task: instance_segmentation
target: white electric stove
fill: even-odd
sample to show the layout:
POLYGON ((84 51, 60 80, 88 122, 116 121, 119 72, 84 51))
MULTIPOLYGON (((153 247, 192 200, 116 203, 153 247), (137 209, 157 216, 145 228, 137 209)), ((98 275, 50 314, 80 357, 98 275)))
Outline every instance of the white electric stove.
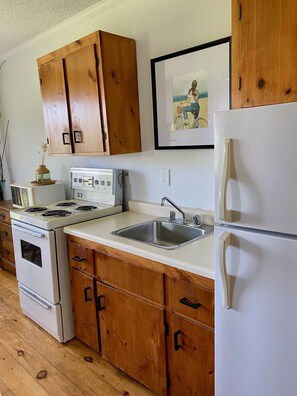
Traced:
POLYGON ((122 212, 123 183, 124 179, 122 170, 82 168, 71 168, 71 188, 73 199, 53 203, 34 207, 11 210, 12 227, 17 278, 19 286, 20 305, 24 313, 37 323, 59 341, 65 342, 74 337, 69 270, 68 262, 66 237, 63 231, 64 226, 82 222, 122 212))

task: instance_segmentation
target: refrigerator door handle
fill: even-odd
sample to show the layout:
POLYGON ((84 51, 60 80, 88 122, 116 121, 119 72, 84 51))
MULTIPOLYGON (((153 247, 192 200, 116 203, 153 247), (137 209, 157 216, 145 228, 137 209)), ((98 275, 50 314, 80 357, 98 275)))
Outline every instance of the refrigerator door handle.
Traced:
POLYGON ((231 245, 231 238, 232 234, 229 232, 224 232, 220 235, 219 240, 219 250, 218 248, 219 256, 219 268, 222 281, 223 293, 223 304, 226 309, 230 309, 232 307, 231 294, 231 276, 228 274, 226 266, 226 251, 229 245, 231 245))
POLYGON ((224 151, 223 160, 222 173, 220 182, 219 197, 218 202, 219 208, 219 219, 223 221, 232 222, 232 211, 226 208, 227 188, 228 182, 231 176, 231 168, 230 163, 231 159, 232 139, 227 137, 224 141, 224 151))

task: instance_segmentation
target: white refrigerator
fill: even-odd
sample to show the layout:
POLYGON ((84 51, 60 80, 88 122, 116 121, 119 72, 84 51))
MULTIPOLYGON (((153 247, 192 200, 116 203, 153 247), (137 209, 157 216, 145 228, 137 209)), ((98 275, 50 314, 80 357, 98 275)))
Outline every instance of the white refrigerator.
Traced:
POLYGON ((215 361, 215 396, 297 396, 297 103, 284 104, 219 112, 215 113, 215 189, 216 193, 215 220, 215 361))

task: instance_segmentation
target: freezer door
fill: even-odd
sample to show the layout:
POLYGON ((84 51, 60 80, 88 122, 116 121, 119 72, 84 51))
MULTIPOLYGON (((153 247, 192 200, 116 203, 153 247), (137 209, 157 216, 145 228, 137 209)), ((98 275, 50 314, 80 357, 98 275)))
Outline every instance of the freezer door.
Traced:
POLYGON ((262 107, 219 112, 215 113, 215 192, 216 196, 215 217, 217 223, 228 223, 239 226, 292 234, 297 235, 297 107, 297 103, 291 103, 262 107))
POLYGON ((297 344, 296 340, 297 330, 297 240, 293 238, 284 238, 259 232, 248 232, 225 227, 215 227, 215 282, 216 286, 215 301, 215 376, 216 396, 295 396, 297 387, 297 344))

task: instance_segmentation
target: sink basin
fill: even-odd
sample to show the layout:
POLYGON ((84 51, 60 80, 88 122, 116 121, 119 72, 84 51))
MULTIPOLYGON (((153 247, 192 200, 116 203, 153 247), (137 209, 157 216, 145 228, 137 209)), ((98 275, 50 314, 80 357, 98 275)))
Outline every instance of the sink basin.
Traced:
POLYGON ((135 240, 141 242, 158 247, 169 249, 174 249, 182 246, 186 244, 197 240, 213 232, 213 227, 207 225, 195 226, 191 224, 184 224, 162 219, 158 219, 138 224, 117 230, 112 232, 112 234, 135 240))

